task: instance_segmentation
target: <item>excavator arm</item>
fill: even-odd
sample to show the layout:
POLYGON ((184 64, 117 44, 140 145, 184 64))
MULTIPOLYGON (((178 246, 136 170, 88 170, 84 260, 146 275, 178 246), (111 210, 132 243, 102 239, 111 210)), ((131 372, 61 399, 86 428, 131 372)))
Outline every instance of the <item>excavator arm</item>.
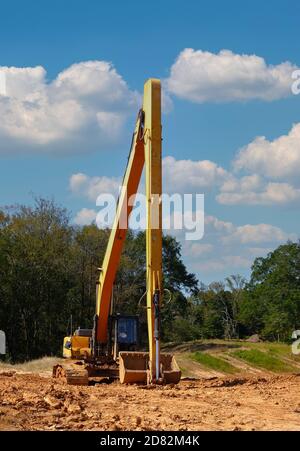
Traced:
POLYGON ((162 185, 162 139, 161 116, 161 85, 159 80, 151 79, 145 84, 144 93, 143 109, 145 113, 145 137, 144 141, 146 177, 146 215, 147 219, 146 236, 146 260, 147 306, 147 314, 149 349, 149 358, 151 377, 152 380, 158 380, 160 376, 160 313, 162 289, 162 207, 161 203, 162 185))
POLYGON ((108 339, 108 322, 113 285, 127 231, 129 217, 132 210, 133 198, 137 191, 145 163, 146 187, 146 209, 147 217, 146 240, 146 278, 147 300, 147 312, 149 347, 149 358, 154 377, 159 378, 159 362, 157 358, 160 352, 159 345, 159 315, 162 287, 162 225, 161 198, 162 188, 161 147, 161 85, 158 79, 149 79, 144 86, 143 107, 138 116, 127 166, 119 199, 116 214, 108 243, 99 278, 97 290, 96 315, 96 341, 98 345, 106 343, 108 339))

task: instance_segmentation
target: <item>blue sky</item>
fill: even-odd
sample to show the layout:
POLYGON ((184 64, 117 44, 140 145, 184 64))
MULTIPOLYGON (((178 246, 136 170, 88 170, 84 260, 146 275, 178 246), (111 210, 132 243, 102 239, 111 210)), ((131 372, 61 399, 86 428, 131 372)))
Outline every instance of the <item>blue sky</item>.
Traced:
POLYGON ((95 1, 12 1, 1 4, 0 29, 0 68, 45 68, 27 72, 25 81, 20 71, 9 71, 6 79, 21 90, 16 101, 12 92, 0 101, 3 123, 0 127, 0 205, 32 201, 32 193, 52 197, 72 210, 74 218, 83 208, 95 210, 95 202, 86 191, 96 177, 120 177, 124 172, 139 94, 146 78, 155 77, 163 79, 171 106, 163 116, 164 156, 174 156, 174 171, 180 171, 184 160, 193 160, 188 169, 195 176, 211 178, 201 183, 173 188, 204 192, 207 221, 204 239, 197 243, 182 243, 185 262, 205 283, 234 273, 248 274, 251 263, 256 255, 263 255, 289 238, 298 238, 299 214, 299 174, 296 163, 300 161, 300 149, 297 143, 298 129, 291 133, 293 124, 300 124, 299 104, 300 96, 292 95, 288 86, 291 70, 300 67, 299 38, 300 3, 296 1, 250 2, 226 1, 153 1, 149 5, 134 0, 109 2, 95 1), (118 76, 111 74, 112 68, 105 66, 109 80, 105 86, 98 86, 95 77, 101 78, 101 65, 93 65, 87 76, 88 84, 93 87, 92 93, 81 92, 86 88, 73 82, 83 75, 86 61, 111 62, 118 76), (101 116, 101 131, 95 129, 95 121, 89 119, 100 110, 111 118, 116 138, 111 139, 107 130, 107 116, 101 116), (87 181, 78 189, 70 189, 70 178, 77 173, 85 174, 87 181), (219 174, 212 176, 206 167, 197 163, 207 159, 219 168, 219 174), (251 176, 255 187, 241 188, 241 178, 251 176), (118 99, 112 103, 109 90, 120 90, 118 99), (241 148, 246 150, 234 171, 234 163, 241 148), (263 59, 264 67, 256 59, 248 60, 245 55, 263 59), (243 188, 245 192, 239 200, 231 201, 233 193, 238 198, 243 188), (258 136, 266 137, 263 146, 255 140, 258 136), (217 196, 225 192, 227 201, 219 200, 217 196), (252 77, 242 72, 245 63, 252 77), (59 83, 54 82, 61 74, 65 74, 59 83), (218 53, 224 49, 230 51, 227 55, 218 53), (59 117, 48 122, 49 115, 59 117), (205 67, 208 75, 203 74, 201 67, 205 67), (185 49, 194 50, 183 55, 185 49), (48 90, 43 98, 45 85, 48 90), (216 73, 217 82, 212 83, 216 73))

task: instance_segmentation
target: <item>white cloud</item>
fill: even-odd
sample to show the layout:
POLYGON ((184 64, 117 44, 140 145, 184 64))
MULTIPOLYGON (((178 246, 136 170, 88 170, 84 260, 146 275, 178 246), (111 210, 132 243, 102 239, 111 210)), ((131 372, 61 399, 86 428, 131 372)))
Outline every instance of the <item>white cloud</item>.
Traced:
POLYGON ((45 84, 46 70, 41 66, 23 68, 10 67, 0 66, 0 72, 5 79, 5 93, 2 95, 8 97, 26 101, 30 101, 35 99, 44 88, 45 84))
MULTIPOLYGON (((165 233, 171 233, 181 242, 184 260, 190 271, 196 272, 199 276, 214 279, 222 278, 233 273, 247 273, 255 257, 264 256, 274 248, 290 239, 297 240, 296 234, 287 233, 280 228, 270 224, 247 224, 238 226, 229 221, 225 221, 210 215, 205 216, 204 238, 196 241, 189 241, 185 239, 185 229, 176 229, 182 222, 182 213, 176 210, 174 214, 174 221, 170 223, 170 229, 165 229, 165 233)), ((110 193, 118 189, 121 180, 104 177, 90 177, 83 173, 73 174, 70 180, 70 188, 75 194, 84 196, 90 200, 94 201, 100 193, 110 193)), ((239 189, 247 195, 247 189, 261 189, 262 182, 259 176, 247 176, 241 180, 236 180, 232 177, 225 181, 223 185, 230 195, 235 195, 235 190, 239 189)), ((92 223, 96 219, 97 210, 85 208, 78 212, 74 220, 76 224, 83 225, 92 223)), ((164 210, 164 225, 166 213, 164 210)), ((188 211, 187 216, 193 215, 188 211)))
POLYGON ((170 156, 163 158, 163 187, 165 192, 174 193, 201 193, 220 188, 215 200, 224 205, 277 205, 298 204, 300 200, 299 170, 300 166, 300 124, 295 124, 287 136, 282 136, 271 142, 259 137, 239 152, 233 163, 235 174, 231 173, 214 162, 209 160, 178 160, 170 156), (251 174, 238 177, 238 171, 248 170, 251 174), (279 182, 275 179, 284 179, 279 182))
POLYGON ((245 176, 239 179, 235 178, 231 176, 224 182, 220 189, 221 192, 236 192, 236 191, 244 193, 244 192, 248 192, 253 190, 255 191, 261 188, 263 181, 261 177, 255 174, 249 176, 245 176))
POLYGON ((232 233, 234 229, 234 225, 231 222, 225 221, 220 220, 214 216, 207 215, 206 217, 205 215, 205 233, 211 233, 212 230, 214 232, 212 233, 217 233, 222 235, 225 234, 232 233))
POLYGON ((239 178, 235 175, 231 174, 220 187, 220 191, 216 198, 219 203, 226 205, 276 205, 299 204, 300 198, 299 172, 300 164, 300 123, 294 125, 288 134, 279 137, 271 142, 264 137, 258 137, 253 141, 239 151, 233 162, 233 166, 236 174, 243 171, 253 172, 251 175, 242 176, 239 178))
POLYGON ((299 176, 300 158, 300 123, 293 126, 289 133, 271 141, 262 136, 257 138, 241 150, 234 162, 234 166, 235 170, 242 170, 242 169, 264 175, 271 178, 277 178, 299 176))
POLYGON ((205 231, 203 239, 197 242, 185 241, 180 234, 175 235, 181 240, 184 260, 190 271, 196 272, 201 280, 204 276, 214 280, 236 273, 247 274, 253 262, 256 257, 264 256, 279 245, 285 242, 289 239, 293 240, 297 240, 297 234, 287 233, 280 228, 270 224, 247 224, 239 226, 212 216, 207 215, 205 218, 205 231))
POLYGON ((163 159, 162 166, 163 164, 163 181, 164 185, 163 187, 166 192, 191 193, 196 192, 200 193, 206 189, 210 189, 224 182, 228 176, 228 172, 214 162, 207 160, 201 160, 197 161, 187 160, 176 160, 174 157, 168 156, 163 159))
POLYGON ((76 193, 80 193, 80 192, 84 186, 85 187, 89 180, 89 178, 86 174, 80 173, 76 173, 78 174, 73 174, 70 178, 69 182, 69 186, 72 192, 76 193))
MULTIPOLYGON (((164 158, 162 163, 163 169, 163 192, 187 194, 196 192, 200 194, 205 190, 210 189, 223 183, 229 175, 223 168, 208 160, 199 161, 185 160, 177 160, 169 156, 164 158)), ((70 190, 75 194, 86 197, 94 202, 99 194, 106 193, 118 195, 120 185, 122 184, 122 177, 116 177, 99 176, 91 177, 82 173, 78 173, 71 176, 69 182, 70 190)))
POLYGON ((40 66, 30 68, 0 67, 0 73, 5 74, 6 84, 6 95, 0 95, 0 152, 23 152, 27 150, 33 151, 57 153, 62 152, 85 152, 89 150, 100 149, 114 144, 118 139, 128 115, 135 111, 139 102, 139 96, 136 92, 130 91, 126 83, 110 63, 103 61, 89 61, 75 64, 58 74, 57 78, 51 82, 47 82, 45 69, 40 66))
POLYGON ((260 191, 247 190, 242 188, 238 182, 236 184, 236 191, 231 190, 219 193, 216 197, 216 199, 220 204, 227 205, 285 205, 297 202, 298 204, 300 200, 300 190, 287 183, 265 183, 260 191))
MULTIPOLYGON (((219 188, 219 193, 215 196, 218 203, 225 205, 267 205, 265 206, 296 204, 300 203, 300 189, 289 183, 281 182, 271 182, 266 180, 263 176, 256 174, 248 175, 238 178, 215 163, 208 160, 201 160, 197 161, 187 160, 178 160, 169 156, 163 159, 163 189, 165 193, 176 193, 183 194, 196 193, 201 194, 219 188)), ((122 182, 122 177, 109 177, 105 176, 95 177, 91 177, 85 174, 79 173, 72 175, 69 182, 71 191, 75 194, 85 197, 91 201, 95 201, 98 195, 104 193, 112 194, 118 196, 119 188, 122 182)), ((142 192, 145 188, 141 188, 142 192)))
POLYGON ((205 237, 217 237, 218 240, 224 244, 238 243, 241 244, 268 242, 276 242, 285 241, 289 239, 296 239, 295 234, 287 234, 278 227, 268 224, 248 224, 241 226, 237 226, 230 222, 221 220, 213 216, 207 215, 205 218, 205 237))
POLYGON ((296 239, 296 234, 288 234, 283 231, 278 227, 268 224, 260 224, 254 225, 246 224, 246 225, 235 227, 232 233, 226 236, 222 237, 222 241, 224 244, 237 243, 243 244, 256 243, 271 243, 269 242, 277 243, 285 241, 289 239, 296 239))
POLYGON ((60 93, 67 97, 74 96, 91 101, 97 105, 101 105, 106 110, 110 111, 115 104, 118 110, 122 107, 122 102, 126 101, 123 107, 126 111, 129 102, 135 102, 134 98, 128 89, 126 82, 122 78, 116 71, 111 64, 105 61, 88 61, 74 64, 59 74, 53 84, 53 85, 60 93))
POLYGON ((118 177, 110 177, 104 176, 96 177, 90 177, 85 174, 81 173, 71 175, 69 182, 69 187, 72 192, 77 195, 81 197, 85 197, 91 201, 96 201, 97 197, 101 194, 111 194, 117 197, 122 181, 122 179, 118 177))
POLYGON ((97 213, 95 210, 91 209, 83 208, 77 213, 74 219, 74 223, 80 226, 88 225, 92 223, 96 220, 97 213))
POLYGON ((179 55, 171 68, 170 77, 165 81, 170 93, 174 94, 180 98, 199 103, 211 101, 215 102, 238 101, 257 99, 269 101, 282 98, 291 95, 292 73, 298 67, 287 61, 277 65, 267 65, 264 59, 256 55, 236 54, 229 50, 222 50, 217 54, 205 51, 186 48, 179 55))

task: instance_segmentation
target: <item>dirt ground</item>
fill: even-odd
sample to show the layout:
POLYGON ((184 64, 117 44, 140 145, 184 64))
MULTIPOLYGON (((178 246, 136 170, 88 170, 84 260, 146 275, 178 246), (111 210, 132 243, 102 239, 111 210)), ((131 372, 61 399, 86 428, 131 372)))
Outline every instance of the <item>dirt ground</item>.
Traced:
POLYGON ((190 380, 183 380, 176 386, 145 387, 120 385, 116 382, 110 384, 102 383, 87 387, 67 386, 60 380, 55 381, 47 375, 35 374, 22 374, 3 370, 0 374, 0 430, 177 430, 300 430, 300 376, 295 375, 236 377, 215 377, 210 379, 190 380))

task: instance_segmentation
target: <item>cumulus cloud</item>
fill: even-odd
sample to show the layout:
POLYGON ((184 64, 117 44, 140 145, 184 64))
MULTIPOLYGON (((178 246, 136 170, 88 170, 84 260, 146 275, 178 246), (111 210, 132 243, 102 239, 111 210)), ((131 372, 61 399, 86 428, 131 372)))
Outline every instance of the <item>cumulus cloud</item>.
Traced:
MULTIPOLYGON (((177 193, 182 194, 205 193, 219 188, 219 192, 216 195, 217 202, 223 205, 261 205, 270 206, 275 205, 280 206, 292 204, 299 204, 300 200, 300 188, 290 183, 282 182, 271 182, 261 175, 255 174, 243 176, 239 178, 211 161, 207 160, 191 161, 193 160, 177 160, 170 156, 163 159, 163 191, 170 194, 177 193)), ((117 197, 122 181, 122 177, 115 177, 99 176, 91 177, 85 174, 77 173, 70 176, 69 186, 71 191, 78 196, 86 198, 91 201, 95 201, 99 194, 111 194, 117 197)), ((141 188, 142 193, 145 188, 141 188)))
POLYGON ((170 75, 166 82, 169 92, 181 98, 199 103, 211 101, 215 102, 242 101, 256 99, 271 101, 291 95, 292 72, 298 67, 287 61, 277 65, 268 65, 263 58, 255 55, 236 54, 229 50, 222 50, 217 54, 205 51, 186 48, 179 55, 171 68, 170 75))
POLYGON ((296 239, 296 234, 288 234, 286 233, 278 227, 268 224, 260 224, 254 225, 248 224, 241 226, 235 227, 231 233, 226 236, 222 237, 222 241, 224 244, 233 243, 247 244, 252 243, 268 243, 272 242, 277 243, 285 241, 289 239, 296 239))
POLYGON ((294 124, 288 135, 283 135, 271 141, 267 140, 266 137, 262 136, 256 138, 239 152, 234 162, 234 166, 235 170, 245 170, 255 172, 271 178, 277 178, 299 176, 300 156, 300 123, 294 124))
POLYGON ((139 95, 129 89, 126 83, 111 64, 105 61, 89 61, 75 64, 63 71, 51 82, 47 82, 45 69, 40 66, 28 68, 0 67, 0 74, 5 75, 5 89, 0 96, 0 152, 21 152, 25 150, 56 153, 63 152, 85 152, 89 150, 100 149, 114 144, 118 139, 128 115, 135 111, 139 102, 139 95))
MULTIPOLYGON (((205 231, 203 240, 196 242, 181 240, 184 259, 190 270, 198 273, 199 277, 209 277, 215 280, 219 277, 223 279, 227 275, 235 273, 240 273, 244 274, 248 272, 255 258, 260 256, 264 256, 269 252, 280 244, 289 240, 297 240, 296 234, 288 233, 276 226, 269 224, 255 224, 235 225, 234 223, 220 219, 214 216, 208 215, 205 218, 205 231)), ((177 235, 179 239, 182 237, 177 235)))
POLYGON ((230 222, 221 220, 215 217, 216 216, 206 215, 205 218, 205 234, 211 234, 213 231, 213 234, 217 234, 223 236, 224 234, 228 234, 232 233, 234 229, 234 225, 230 222))
MULTIPOLYGON (((190 270, 196 272, 201 278, 202 273, 205 278, 210 277, 214 279, 237 272, 245 274, 250 268, 255 257, 266 255, 271 249, 288 240, 297 240, 296 234, 288 233, 276 226, 262 223, 254 224, 236 225, 232 222, 223 220, 211 215, 205 215, 204 234, 202 229, 196 241, 190 241, 186 239, 186 229, 177 227, 180 223, 186 225, 186 219, 194 221, 195 212, 190 211, 186 212, 183 220, 182 212, 175 210, 173 214, 173 221, 166 221, 166 212, 163 204, 164 232, 173 234, 181 242, 184 259, 190 270)), ((111 193, 118 190, 121 180, 117 178, 97 177, 90 177, 82 173, 77 173, 70 178, 70 189, 75 194, 83 196, 94 202, 100 193, 111 193)), ((245 195, 248 189, 260 189, 263 184, 259 176, 247 176, 241 181, 235 180, 233 176, 224 181, 223 186, 232 196, 238 188, 245 195)), ((97 216, 97 210, 85 208, 78 212, 74 219, 75 224, 84 225, 94 222, 97 216)), ((282 192, 282 188, 277 191, 282 192)))
POLYGON ((163 159, 162 165, 163 167, 163 174, 164 190, 167 192, 190 193, 197 192, 203 192, 200 190, 210 189, 223 183, 228 176, 228 172, 214 162, 207 160, 191 161, 193 160, 176 160, 174 157, 168 156, 163 159))
POLYGON ((294 234, 287 234, 279 228, 269 224, 249 224, 241 226, 236 226, 231 222, 220 220, 214 216, 208 215, 205 218, 205 236, 211 237, 212 236, 217 237, 223 244, 236 243, 242 244, 268 242, 278 242, 285 241, 289 239, 294 239, 296 238, 294 234))
POLYGON ((74 218, 74 222, 75 224, 80 226, 89 225, 95 221, 96 219, 97 213, 95 210, 91 209, 83 208, 78 212, 74 218))
POLYGON ((69 187, 72 193, 86 198, 91 201, 96 201, 97 197, 101 194, 111 194, 118 197, 119 187, 121 186, 122 180, 120 177, 115 177, 99 176, 91 177, 83 173, 78 173, 71 176, 69 182, 69 187))
POLYGON ((252 174, 254 175, 245 176, 239 179, 235 178, 231 176, 226 180, 220 188, 221 192, 233 192, 237 191, 242 192, 255 191, 261 188, 263 181, 261 177, 256 174, 252 174))
POLYGON ((263 183, 253 187, 244 185, 244 179, 252 177, 254 178, 257 176, 251 176, 247 177, 242 177, 241 180, 234 181, 230 187, 229 184, 224 184, 221 189, 221 192, 216 196, 216 200, 221 204, 226 205, 285 205, 297 202, 298 204, 300 200, 300 190, 287 183, 263 183))
POLYGON ((235 174, 230 174, 229 176, 220 187, 220 191, 216 198, 219 203, 226 205, 276 205, 299 204, 300 198, 299 172, 300 162, 300 124, 295 124, 287 135, 283 135, 271 141, 268 140, 264 137, 258 137, 239 151, 233 162, 233 166, 235 174), (253 174, 238 177, 238 173, 248 172, 253 174))
POLYGON ((300 199, 300 189, 294 187, 286 183, 268 183, 266 186, 264 191, 258 192, 252 192, 254 191, 235 193, 230 192, 221 193, 216 196, 217 201, 222 204, 227 205, 285 205, 296 202, 299 203, 300 199))
POLYGON ((227 205, 277 205, 298 204, 300 200, 299 170, 300 166, 300 124, 295 124, 287 135, 282 136, 270 142, 264 137, 257 138, 239 152, 233 162, 233 172, 228 171, 211 160, 178 160, 170 156, 163 158, 163 171, 164 191, 168 192, 189 193, 201 193, 215 189, 219 189, 216 199, 220 204, 227 205), (250 172, 250 174, 242 175, 243 172, 250 172))
MULTIPOLYGON (((229 173, 221 167, 209 160, 198 161, 186 160, 178 160, 169 156, 164 158, 162 162, 163 178, 163 190, 167 193, 178 193, 182 194, 197 193, 201 193, 206 190, 209 190, 216 186, 220 186, 229 177, 229 173)), ((116 177, 99 176, 91 177, 82 173, 76 173, 71 176, 69 182, 69 188, 73 193, 87 198, 94 202, 99 194, 108 193, 117 196, 122 182, 122 177, 116 177)))

